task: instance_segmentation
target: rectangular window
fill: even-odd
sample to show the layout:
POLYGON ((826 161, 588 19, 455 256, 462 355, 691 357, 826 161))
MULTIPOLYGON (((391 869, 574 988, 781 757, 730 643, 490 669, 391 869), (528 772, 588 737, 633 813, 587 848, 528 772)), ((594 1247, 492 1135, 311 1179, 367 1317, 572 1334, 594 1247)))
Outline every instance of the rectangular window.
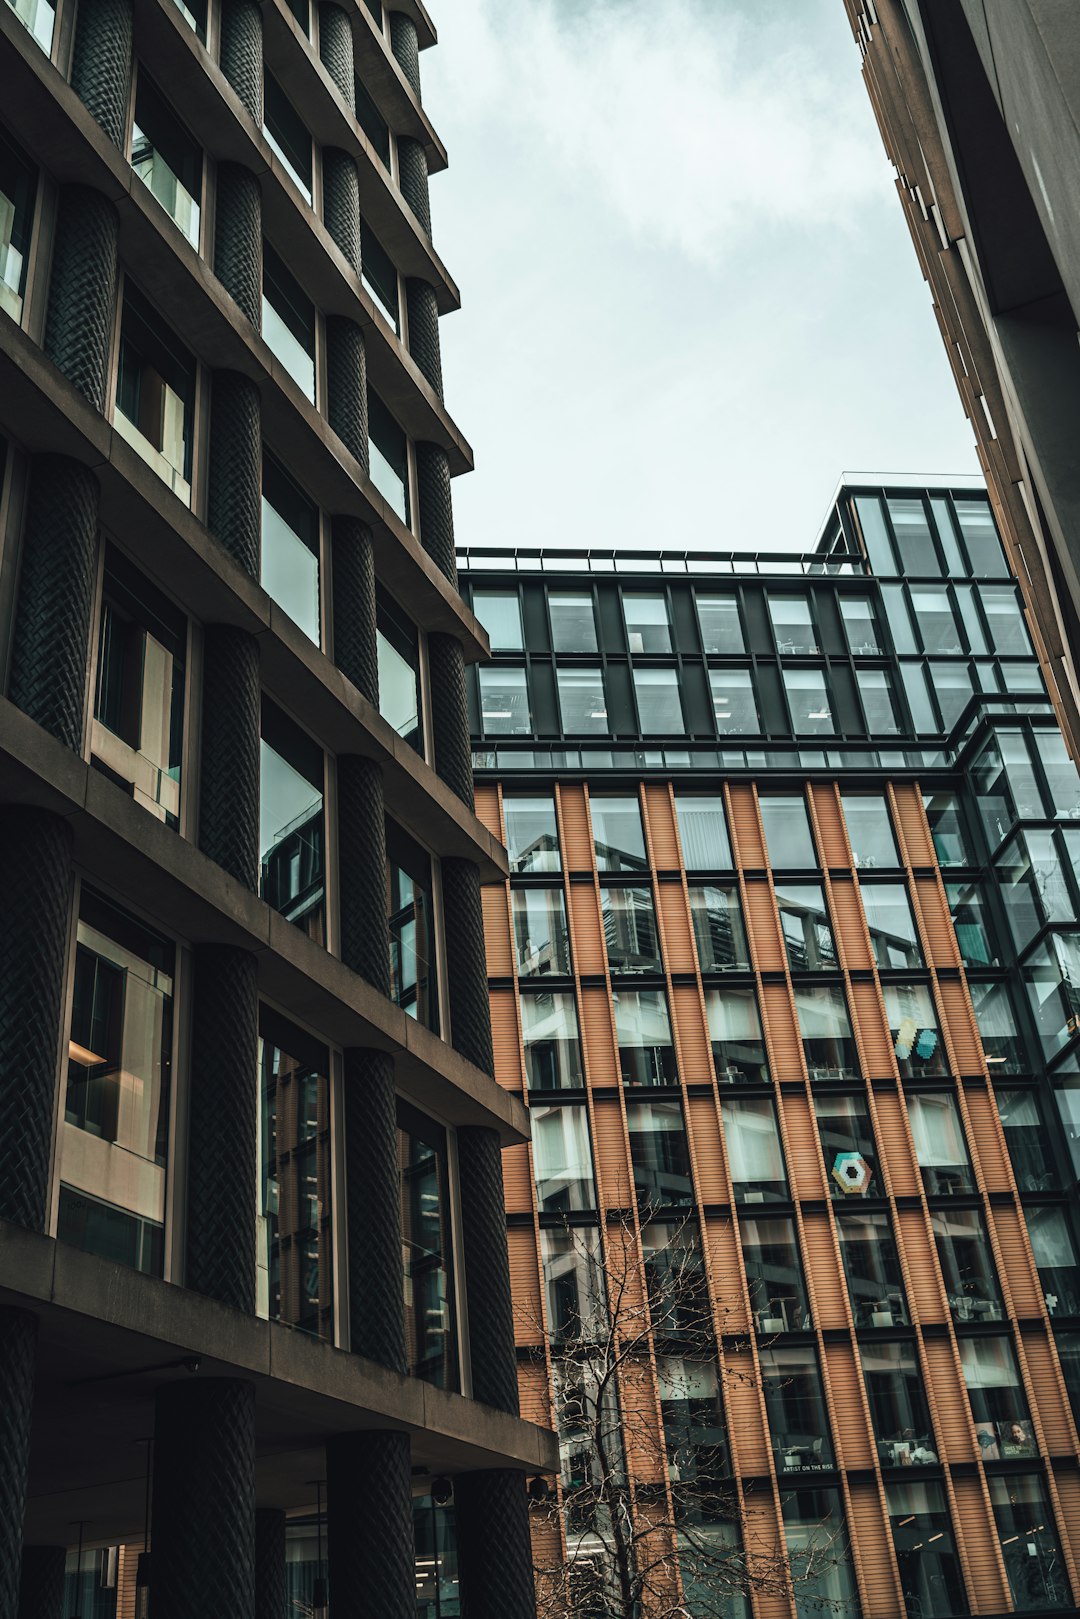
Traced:
POLYGON ((885 522, 880 498, 874 496, 860 496, 855 499, 854 504, 859 525, 872 572, 886 577, 896 575, 898 571, 893 553, 891 540, 885 522))
POLYGON ((816 870, 818 866, 805 800, 801 795, 784 795, 768 794, 759 796, 759 804, 769 861, 773 869, 816 870))
POLYGON ((684 729, 683 713, 678 681, 678 671, 673 669, 634 668, 633 675, 641 735, 681 735, 684 729))
POLYGON ((946 894, 958 946, 965 966, 977 968, 1001 966, 1002 962, 994 925, 982 885, 977 880, 945 883, 946 894))
POLYGON ((325 885, 324 754, 317 743, 264 697, 262 709, 260 831, 260 894, 268 903, 319 943, 325 943, 325 885))
POLYGON ((1078 1264, 1076 1246, 1067 1210, 1051 1205, 1028 1205, 1025 1209, 1025 1217, 1033 1254, 1048 1312, 1052 1316, 1080 1316, 1080 1268, 1078 1264))
POLYGON ((818 1619, 827 1611, 857 1617, 861 1611, 839 1491, 832 1489, 798 1490, 783 1497, 782 1507, 785 1539, 792 1578, 797 1619, 818 1619))
POLYGON ((729 870, 733 864, 723 798, 718 796, 675 794, 675 810, 683 861, 687 871, 729 870))
POLYGON ((114 426, 185 505, 190 505, 190 484, 193 440, 196 362, 129 280, 124 290, 114 426))
POLYGON ((595 653, 598 649, 593 596, 588 592, 551 591, 548 595, 553 650, 557 653, 595 653))
POLYGON ((993 1078, 1010 1074, 1031 1072, 1033 1065, 1018 1031, 1009 989, 1005 983, 968 982, 981 1043, 993 1078))
POLYGON ((939 730, 938 714, 931 699, 926 670, 924 663, 904 661, 899 666, 914 731, 919 734, 937 734, 939 730))
POLYGON ((400 334, 400 311, 397 269, 391 257, 366 221, 361 218, 361 280, 379 309, 389 322, 395 333, 400 334))
POLYGON ((472 597, 473 612, 488 635, 493 652, 524 650, 524 641, 520 599, 516 591, 500 591, 474 590, 472 597))
POLYGON ((603 1329, 608 1318, 605 1278, 601 1259, 599 1231, 590 1227, 573 1226, 568 1228, 546 1227, 540 1229, 540 1249, 544 1280, 548 1330, 559 1345, 593 1341, 603 1329))
MULTIPOLYGON (((965 867, 975 864, 968 849, 967 836, 962 819, 957 795, 951 791, 924 795, 924 805, 938 862, 943 867, 965 867)), ((847 802, 845 798, 845 814, 847 811, 847 802)))
POLYGON ((562 729, 565 735, 608 734, 609 723, 603 669, 599 666, 587 668, 557 668, 556 675, 562 729))
POLYGON ((554 1106, 534 1104, 530 1108, 533 1155, 539 1209, 541 1213, 566 1213, 595 1208, 596 1202, 587 1116, 584 1106, 579 1104, 554 1106))
POLYGON ((995 864, 1011 930, 1018 950, 1022 950, 1036 933, 1048 922, 1075 920, 1075 909, 1055 833, 1049 830, 1027 828, 1012 837, 998 856, 995 864))
POLYGON ((945 1056, 930 988, 924 984, 883 984, 882 990, 889 1029, 901 1078, 915 1078, 944 1075, 946 1071, 945 1056))
POLYGON ((391 142, 389 126, 358 76, 355 80, 355 99, 357 120, 373 149, 388 172, 391 165, 391 142))
POLYGON ((761 729, 759 713, 751 673, 748 669, 723 669, 711 668, 709 674, 716 728, 719 734, 759 734, 761 729))
POLYGON ((959 1337, 958 1346, 980 1454, 985 1462, 1037 1457, 1037 1447, 1011 1341, 1006 1337, 980 1337, 959 1337))
POLYGON ((627 1125, 635 1191, 640 1210, 657 1209, 691 1204, 693 1200, 688 1143, 679 1101, 647 1101, 627 1103, 627 1125))
POLYGON ((955 1096, 950 1092, 909 1093, 907 1100, 909 1123, 924 1188, 928 1196, 961 1195, 975 1191, 975 1183, 955 1096))
POLYGON ((530 1091, 581 1089, 585 1084, 575 999, 572 992, 545 992, 523 993, 520 1000, 522 1032, 527 1080, 530 1091))
POLYGON ((398 1107, 398 1140, 406 1342, 409 1375, 444 1389, 458 1389, 453 1243, 450 1211, 447 1138, 444 1128, 399 1098, 398 1107))
POLYGON ((863 1344, 860 1349, 862 1368, 879 1460, 885 1467, 932 1465, 938 1464, 937 1449, 923 1388, 923 1380, 914 1343, 876 1341, 863 1344))
POLYGON ((564 892, 561 888, 514 888, 511 894, 517 972, 519 977, 566 976, 570 973, 570 952, 564 892))
POLYGON ((736 655, 745 652, 745 642, 740 619, 737 598, 732 594, 696 594, 696 602, 703 649, 706 654, 736 655))
POLYGON ((971 573, 976 576, 991 577, 1006 577, 1008 568, 989 504, 983 499, 955 499, 954 504, 969 561, 971 573))
POLYGON ((175 828, 179 821, 187 635, 187 622, 174 605, 110 546, 106 552, 98 648, 98 663, 91 734, 91 762, 155 816, 175 828))
POLYGON ((321 644, 319 543, 319 510, 271 454, 263 450, 261 579, 267 592, 317 646, 321 644))
MULTIPOLYGON (((716 1588, 709 1589, 709 1574, 720 1566, 723 1555, 718 1544, 714 1555, 707 1530, 713 1513, 719 1511, 730 1487, 726 1482, 729 1472, 727 1436, 716 1360, 704 1353, 684 1356, 657 1355, 657 1376, 666 1450, 676 1516, 696 1525, 689 1544, 700 1553, 701 1597, 710 1604, 716 1588)), ((731 1606, 725 1602, 725 1619, 736 1619, 731 1606)), ((691 1592, 685 1591, 686 1577, 684 1563, 684 1592, 693 1613, 691 1592)), ((731 1550, 738 1555, 737 1543, 731 1550)))
POLYGON ((862 703, 868 736, 895 735, 900 731, 891 673, 886 670, 856 668, 856 679, 862 703))
POLYGON ((410 524, 408 445, 406 433, 378 396, 368 388, 368 403, 369 465, 371 481, 406 527, 410 524))
POLYGON ((931 661, 929 668, 929 679, 936 701, 941 720, 940 729, 947 732, 954 727, 973 695, 973 687, 970 669, 966 662, 944 661, 931 661))
POLYGON ((1059 1180, 1048 1145, 1050 1138, 1043 1120, 1037 1091, 1029 1089, 1005 1088, 999 1084, 995 1086, 995 1099, 1017 1185, 1022 1192, 1050 1191, 1057 1188, 1059 1180))
POLYGON ((768 599, 769 612, 778 650, 781 654, 790 655, 818 654, 821 650, 814 621, 809 597, 804 595, 770 595, 768 599))
POLYGON ((437 1033, 439 1024, 432 864, 428 853, 395 823, 386 822, 387 861, 387 908, 390 941, 391 999, 411 1017, 437 1033))
POLYGON ((1064 737, 1059 731, 1035 730, 1034 735, 1035 750, 1042 764, 1049 788, 1052 814, 1056 820, 1080 820, 1080 771, 1069 755, 1064 737))
POLYGON ((676 1222, 650 1218, 641 1224, 641 1239, 646 1291, 654 1333, 658 1340, 674 1345, 680 1340, 691 1340, 699 1350, 712 1340, 712 1310, 704 1269, 700 1237, 696 1222, 691 1216, 676 1222))
POLYGON ((876 881, 863 881, 860 888, 872 948, 877 966, 884 969, 918 968, 924 965, 923 954, 919 943, 907 888, 903 883, 884 883, 876 881))
POLYGON ((816 1351, 811 1345, 786 1344, 760 1350, 760 1362, 764 1397, 777 1472, 783 1473, 827 1470, 833 1466, 833 1446, 816 1351))
POLYGON ((678 1076, 666 996, 662 990, 632 991, 620 989, 612 991, 621 1077, 625 1084, 660 1086, 677 1084, 678 1076))
POLYGON ((767 1098, 733 1098, 729 1096, 721 1100, 723 1126, 736 1202, 742 1203, 786 1201, 790 1195, 773 1102, 767 1098))
POLYGON ((750 961, 738 890, 735 886, 691 886, 688 891, 691 916, 700 970, 704 973, 750 970, 750 961))
POLYGON ((1004 1311, 984 1222, 980 1211, 972 1209, 931 1210, 930 1217, 949 1306, 955 1321, 986 1323, 1003 1319, 1004 1311))
POLYGON ((857 1074, 859 1068, 857 1050, 852 1031, 844 992, 841 986, 795 984, 794 989, 795 1005, 807 1068, 812 1083, 849 1078, 857 1074))
POLYGON ((139 68, 131 156, 132 169, 148 188, 191 244, 198 250, 200 239, 200 210, 203 162, 202 151, 153 84, 139 68))
POLYGON ((263 73, 262 78, 262 131, 303 193, 306 201, 311 202, 311 136, 304 126, 304 122, 272 73, 263 73))
POLYGON ((836 1202, 884 1195, 877 1174, 877 1158, 872 1125, 864 1096, 817 1093, 814 1098, 814 1106, 830 1193, 836 1202))
POLYGON ((810 1308, 793 1220, 786 1218, 762 1218, 740 1215, 738 1239, 747 1279, 752 1313, 757 1330, 768 1339, 785 1332, 808 1330, 811 1325, 810 1308))
MULTIPOLYGON (((0 132, 0 307, 17 322, 21 322, 36 198, 36 173, 23 151, 0 132)), ((26 13, 16 10, 32 32, 33 0, 27 0, 26 13)), ((55 12, 40 5, 37 10, 42 14, 47 10, 50 41, 55 12)))
POLYGON ((912 612, 921 636, 923 648, 930 655, 957 655, 965 651, 947 588, 941 587, 911 587, 912 612))
POLYGON ((823 890, 819 884, 779 882, 774 887, 789 967, 792 973, 832 970, 839 966, 836 949, 823 890))
POLYGON ((646 885, 614 886, 606 883, 601 889, 601 913, 609 970, 614 974, 639 973, 659 973, 663 970, 652 889, 646 885))
POLYGON ((629 649, 631 653, 664 653, 672 650, 669 610, 666 596, 661 593, 633 593, 622 597, 629 649))
POLYGON ((1080 935, 1055 933, 1031 952, 1022 969, 1031 1007, 1045 1056, 1050 1057, 1070 1042, 1080 1029, 1080 935))
POLYGON ((84 886, 80 903, 67 1060, 65 1112, 59 1151, 61 1187, 57 1235, 60 1240, 117 1263, 157 1276, 162 1275, 173 1039, 174 945, 108 900, 84 886))
POLYGON ((936 1482, 890 1482, 886 1486, 891 1532, 908 1619, 948 1619, 968 1611, 963 1578, 955 1548, 948 1506, 943 1486, 936 1482))
POLYGON ((870 656, 883 655, 887 650, 878 622, 874 600, 870 596, 842 593, 837 597, 851 653, 856 656, 870 656))
POLYGON ((262 312, 262 334, 270 349, 307 398, 314 404, 316 394, 316 313, 314 304, 274 250, 264 241, 262 312))
POLYGON ((478 670, 480 694, 481 724, 484 735, 529 735, 533 729, 526 672, 524 668, 498 665, 484 665, 478 670))
POLYGON ((332 1260, 330 1059, 327 1048, 265 1006, 260 1010, 258 1118, 259 1158, 259 1201, 257 1235, 257 1269, 259 1313, 330 1341, 333 1337, 333 1265, 332 1260))
POLYGON ((190 0, 190 5, 183 0, 174 0, 177 8, 200 40, 205 44, 207 35, 206 25, 207 21, 207 0, 190 0))
POLYGON ((885 620, 888 624, 894 648, 897 653, 913 653, 921 649, 916 637, 907 589, 900 585, 882 585, 881 592, 885 620))
POLYGON ((836 1211, 836 1224, 841 1256, 853 1315, 856 1327, 889 1328, 910 1323, 899 1259, 888 1215, 843 1209, 836 1211))
POLYGON ((890 498, 886 502, 896 538, 901 564, 901 572, 908 577, 940 576, 941 568, 928 517, 922 498, 890 498))
POLYGON ((524 795, 505 793, 503 801, 503 809, 510 869, 512 873, 558 872, 561 868, 558 830, 554 801, 550 795, 524 795))
POLYGON ((783 676, 795 736, 826 734, 835 734, 835 724, 830 702, 825 672, 819 669, 784 667, 783 676))
POLYGON ((45 53, 50 56, 56 15, 55 8, 45 0, 7 0, 17 17, 45 53))
POLYGON ((590 801, 595 851, 598 869, 602 871, 646 871, 647 865, 639 799, 635 797, 593 796, 590 801))
POLYGON ((1015 1613, 1028 1613, 1052 1611, 1075 1611, 1052 1510, 1041 1479, 1036 1473, 987 1478, 987 1482, 1015 1613))
POLYGON ((419 640, 416 628, 396 602, 376 586, 376 634, 380 714, 407 743, 419 752, 423 751, 421 716, 420 663, 419 640))
POLYGON ((723 1082, 744 1083, 769 1081, 769 1071, 755 991, 750 987, 735 989, 705 989, 705 1002, 711 1047, 717 1079, 723 1082))
POLYGON ((979 595, 988 626, 993 650, 1000 655, 1034 656, 1033 650, 1027 630, 1022 607, 1016 587, 1012 585, 994 587, 982 584, 979 588, 979 595))

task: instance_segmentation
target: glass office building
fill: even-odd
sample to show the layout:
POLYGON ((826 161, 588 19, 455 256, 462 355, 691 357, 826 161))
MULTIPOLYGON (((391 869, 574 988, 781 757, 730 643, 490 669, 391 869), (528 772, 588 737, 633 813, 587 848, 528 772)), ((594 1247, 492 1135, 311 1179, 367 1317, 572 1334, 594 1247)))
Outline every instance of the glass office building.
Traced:
MULTIPOLYGON (((533 1113, 533 1144, 504 1154, 523 1401, 566 1425, 559 1381, 569 1236, 598 1250, 631 1227, 646 1279, 674 1233, 697 1255, 710 1302, 716 1370, 710 1421, 726 1495, 757 1547, 787 1548, 797 1575, 824 1524, 832 1538, 829 1568, 796 1593, 799 1614, 825 1602, 867 1617, 1073 1612, 1080 1539, 1076 1420, 1080 1419, 1080 1256, 1076 1197, 1080 1157, 1080 779, 1060 733, 985 494, 974 480, 935 485, 846 485, 809 555, 544 550, 463 554, 471 602, 499 648, 471 690, 479 813, 509 845, 510 880, 486 890, 489 983, 498 1077, 533 1113)), ((655 1405, 633 1400, 625 1448, 650 1513, 677 1531, 687 1489, 685 1464, 651 1472, 648 1420, 661 1452, 673 1409, 669 1330, 655 1322, 655 1405)), ((564 1432, 566 1534, 580 1545, 575 1448, 564 1432)), ((541 1520, 536 1544, 550 1558, 551 1525, 541 1520)), ((787 1601, 762 1595, 762 1612, 783 1615, 787 1601)))

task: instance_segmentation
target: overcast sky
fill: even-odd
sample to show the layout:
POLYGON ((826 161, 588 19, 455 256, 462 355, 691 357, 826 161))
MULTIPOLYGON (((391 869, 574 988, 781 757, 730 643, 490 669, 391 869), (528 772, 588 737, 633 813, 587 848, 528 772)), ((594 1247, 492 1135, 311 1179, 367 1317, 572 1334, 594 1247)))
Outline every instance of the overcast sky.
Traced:
POLYGON ((965 473, 979 468, 872 114, 841 0, 431 0, 441 43, 422 57, 425 104, 449 149, 450 169, 431 181, 435 242, 461 289, 464 308, 441 322, 448 405, 475 449, 477 470, 454 483, 458 543, 810 548, 841 470, 965 473))

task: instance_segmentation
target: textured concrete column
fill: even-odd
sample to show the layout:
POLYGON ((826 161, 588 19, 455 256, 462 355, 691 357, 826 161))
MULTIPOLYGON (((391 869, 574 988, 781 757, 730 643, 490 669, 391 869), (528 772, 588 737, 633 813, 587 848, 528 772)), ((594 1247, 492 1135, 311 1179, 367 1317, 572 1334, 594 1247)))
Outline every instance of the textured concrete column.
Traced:
POLYGON ((379 701, 378 656, 376 633, 376 587, 372 531, 358 518, 343 515, 333 518, 332 532, 334 661, 346 676, 369 701, 377 706, 379 701))
MULTIPOLYGON (((0 807, 0 1120, 0 1217, 37 1232, 45 1229, 50 1153, 53 1131, 65 969, 72 898, 72 833, 67 820, 32 806, 0 807)), ((0 1414, 0 1453, 3 1449, 3 1418, 0 1414)), ((0 1413, 9 1397, 0 1395, 0 1413)))
POLYGON ((354 1048, 345 1051, 343 1096, 347 1201, 346 1211, 348 1260, 350 1347, 352 1352, 399 1372, 407 1371, 397 1130, 393 1062, 386 1052, 354 1048))
POLYGON ((391 10, 389 18, 392 53, 400 66, 404 76, 414 91, 418 102, 421 98, 421 88, 418 35, 414 19, 405 12, 391 10))
POLYGON ((463 1612, 470 1619, 534 1619, 536 1608, 525 1480, 520 1473, 504 1469, 457 1474, 453 1483, 463 1612))
POLYGON ((457 587, 457 571, 449 458, 441 446, 422 441, 415 444, 420 536, 423 545, 443 573, 457 587))
POLYGON ((224 76, 255 123, 261 127, 263 102, 262 14, 256 0, 222 0, 220 24, 220 63, 224 76))
POLYGON ((331 237, 351 267, 359 274, 361 266, 361 235, 358 175, 355 161, 350 155, 336 148, 326 147, 323 152, 323 204, 324 222, 331 237))
POLYGON ((259 861, 260 759, 259 752, 260 720, 259 648, 256 638, 230 625, 208 625, 204 635, 199 847, 252 892, 258 889, 259 861))
POLYGON ((338 759, 339 887, 342 961, 385 996, 390 994, 389 939, 387 913, 385 814, 382 772, 378 764, 362 756, 342 755, 338 759))
POLYGON ((334 84, 350 109, 355 110, 355 86, 354 43, 351 25, 347 14, 340 6, 330 3, 321 3, 319 7, 319 52, 321 60, 334 84))
POLYGON ((464 1127, 457 1133, 465 1281, 469 1323, 473 1398, 515 1415, 519 1409, 511 1294, 505 1220, 501 1150, 497 1132, 483 1127, 464 1127))
MULTIPOLYGON (((191 1056, 187 1202, 186 1283, 187 1287, 251 1315, 256 1304, 256 1236, 258 991, 256 957, 245 950, 222 945, 200 945, 195 947, 191 1056)), ((154 1587, 159 1585, 157 1534, 159 1517, 155 1500, 154 1587)))
POLYGON ((435 290, 428 282, 418 278, 407 278, 405 284, 408 324, 409 350, 418 367, 440 399, 443 395, 438 305, 435 290))
POLYGON ((117 147, 124 148, 132 80, 133 56, 133 0, 78 0, 71 70, 71 85, 93 117, 117 147))
POLYGON ((79 752, 83 739, 92 610, 98 547, 99 487, 95 476, 80 463, 56 454, 33 457, 20 560, 8 695, 17 706, 63 744, 79 752))
POLYGON ((444 915, 452 920, 454 946, 448 985, 452 1043, 455 1049, 488 1074, 494 1075, 494 1068, 482 906, 479 871, 475 863, 461 858, 444 857, 441 863, 443 905, 444 915))
POLYGON ((115 207, 98 190, 72 184, 60 189, 50 279, 44 342, 45 354, 99 412, 105 409, 117 287, 119 220, 115 207))
POLYGON ((67 1550, 62 1546, 23 1546, 18 1609, 18 1619, 63 1619, 63 1604, 67 1550))
POLYGON ((427 162, 425 150, 421 143, 409 136, 399 136, 397 141, 399 178, 402 195, 428 237, 432 235, 427 162))
POLYGON ((0 1619, 17 1619, 21 1571, 23 1525, 27 1488, 31 1419, 34 1393, 37 1320, 30 1312, 0 1307, 0 1619))
POLYGON ((255 1516, 255 1619, 285 1619, 288 1600, 286 1559, 286 1513, 275 1509, 257 1509, 255 1516))
POLYGON ((369 469, 366 356, 363 334, 359 326, 347 317, 328 316, 326 322, 327 364, 327 420, 366 474, 369 469))
POLYGON ((411 1503, 411 1461, 408 1435, 399 1432, 375 1431, 336 1436, 326 1444, 328 1564, 331 1610, 335 1619, 415 1619, 416 1603, 414 1536, 411 1503))
POLYGON ((155 1619, 255 1619, 255 1397, 253 1384, 237 1379, 192 1377, 161 1386, 156 1395, 153 1470, 153 1569, 152 1610, 155 1619))
POLYGON ((208 496, 208 527, 227 552, 254 580, 260 578, 262 465, 261 396, 257 385, 244 374, 219 370, 212 375, 208 496))
POLYGON ((432 726, 436 772, 471 809, 474 803, 471 745, 469 732, 463 649, 456 637, 432 631, 428 637, 432 726))
POLYGON ((214 273, 249 321, 258 330, 261 324, 262 264, 262 192, 256 176, 242 165, 225 162, 218 164, 215 215, 214 273))

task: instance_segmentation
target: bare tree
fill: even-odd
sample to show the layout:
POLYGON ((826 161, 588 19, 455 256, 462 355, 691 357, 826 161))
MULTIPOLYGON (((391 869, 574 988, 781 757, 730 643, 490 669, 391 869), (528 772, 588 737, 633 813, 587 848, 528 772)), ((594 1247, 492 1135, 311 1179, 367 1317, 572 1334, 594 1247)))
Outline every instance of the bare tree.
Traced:
POLYGON ((554 1422, 561 1438, 562 1474, 558 1495, 533 1508, 538 1520, 536 1581, 540 1619, 742 1619, 750 1593, 800 1598, 800 1607, 843 1608, 823 1593, 823 1582, 843 1551, 828 1524, 794 1558, 778 1551, 747 1523, 729 1471, 722 1390, 754 1376, 748 1340, 728 1331, 723 1304, 709 1297, 695 1221, 642 1217, 640 1232, 631 1212, 609 1215, 603 1231, 566 1224, 553 1246, 561 1250, 547 1267, 548 1320, 539 1326, 550 1354, 554 1389, 554 1422))

